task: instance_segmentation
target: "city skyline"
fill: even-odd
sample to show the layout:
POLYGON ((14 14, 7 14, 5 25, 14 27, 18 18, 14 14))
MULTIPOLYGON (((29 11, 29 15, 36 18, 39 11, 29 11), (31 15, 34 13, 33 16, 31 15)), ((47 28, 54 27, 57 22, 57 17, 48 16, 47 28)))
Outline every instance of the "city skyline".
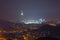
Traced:
POLYGON ((60 10, 59 12, 60 8, 60 7, 59 3, 60 4, 59 0, 0 0, 0 11, 1 9, 0 14, 0 19, 2 19, 14 22, 19 22, 18 18, 19 19, 21 19, 20 14, 22 12, 20 12, 23 7, 24 15, 24 19, 28 18, 31 19, 37 19, 41 18, 54 19, 52 18, 56 19, 55 18, 59 19, 60 17, 60 10))

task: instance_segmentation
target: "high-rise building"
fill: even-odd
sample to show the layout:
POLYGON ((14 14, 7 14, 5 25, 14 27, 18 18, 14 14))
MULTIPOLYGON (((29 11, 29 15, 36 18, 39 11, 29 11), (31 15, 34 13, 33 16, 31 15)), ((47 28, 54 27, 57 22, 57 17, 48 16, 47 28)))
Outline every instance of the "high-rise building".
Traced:
POLYGON ((20 14, 21 18, 20 22, 22 23, 24 18, 23 19, 24 14, 23 9, 21 9, 21 13, 20 14))

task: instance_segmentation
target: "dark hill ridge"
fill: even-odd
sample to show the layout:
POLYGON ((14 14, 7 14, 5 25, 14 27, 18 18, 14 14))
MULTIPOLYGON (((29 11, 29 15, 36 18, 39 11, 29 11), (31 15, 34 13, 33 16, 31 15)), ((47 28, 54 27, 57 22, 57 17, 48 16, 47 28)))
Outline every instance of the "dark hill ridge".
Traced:
POLYGON ((11 26, 13 23, 5 20, 0 20, 0 29, 9 30, 14 28, 11 26))
POLYGON ((18 23, 15 23, 4 20, 0 20, 0 29, 6 30, 10 30, 20 28, 22 28, 22 24, 18 23))

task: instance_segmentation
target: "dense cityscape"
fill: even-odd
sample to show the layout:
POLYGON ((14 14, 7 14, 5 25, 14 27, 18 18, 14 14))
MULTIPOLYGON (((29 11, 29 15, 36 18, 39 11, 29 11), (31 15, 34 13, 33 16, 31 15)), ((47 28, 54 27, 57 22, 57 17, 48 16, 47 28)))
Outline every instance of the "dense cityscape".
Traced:
MULTIPOLYGON (((60 24, 52 23, 53 22, 39 24, 27 24, 17 23, 13 23, 8 21, 0 20, 0 40, 38 40, 39 37, 40 38, 42 37, 43 38, 41 39, 45 39, 43 37, 51 37, 54 38, 60 39, 60 37, 59 34, 60 36, 59 32, 60 28, 59 30, 60 26, 59 28, 60 24)), ((42 40, 40 39, 39 39, 40 40, 42 40)), ((52 39, 51 38, 51 40, 52 40, 52 39)))
POLYGON ((60 0, 0 0, 0 40, 60 40, 60 0))

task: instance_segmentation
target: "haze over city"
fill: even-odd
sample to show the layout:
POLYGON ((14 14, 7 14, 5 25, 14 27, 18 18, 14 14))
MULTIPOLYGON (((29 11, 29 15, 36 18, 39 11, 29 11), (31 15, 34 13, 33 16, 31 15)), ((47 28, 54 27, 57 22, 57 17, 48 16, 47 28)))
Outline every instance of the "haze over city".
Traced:
POLYGON ((60 40, 60 0, 0 0, 0 40, 60 40))
POLYGON ((21 12, 21 9, 23 9, 24 13, 24 19, 28 18, 29 19, 33 19, 46 18, 52 18, 50 19, 56 18, 60 18, 60 10, 59 12, 60 8, 60 0, 0 0, 0 19, 2 19, 14 22, 20 22, 17 20, 21 19, 21 14, 20 16, 21 12))

